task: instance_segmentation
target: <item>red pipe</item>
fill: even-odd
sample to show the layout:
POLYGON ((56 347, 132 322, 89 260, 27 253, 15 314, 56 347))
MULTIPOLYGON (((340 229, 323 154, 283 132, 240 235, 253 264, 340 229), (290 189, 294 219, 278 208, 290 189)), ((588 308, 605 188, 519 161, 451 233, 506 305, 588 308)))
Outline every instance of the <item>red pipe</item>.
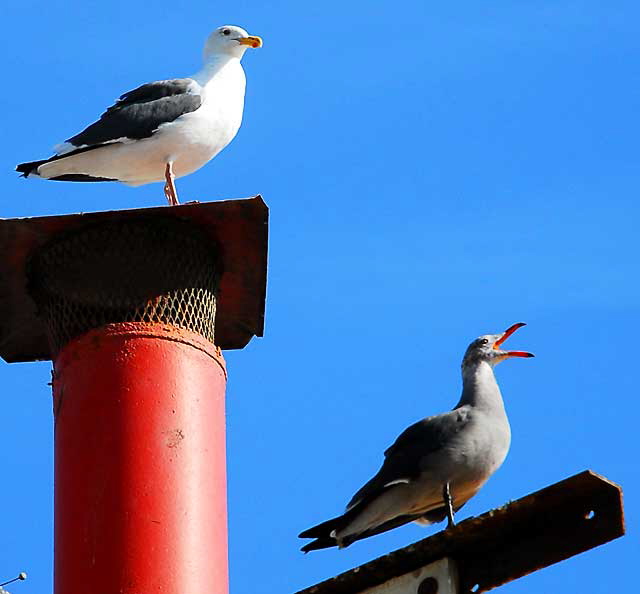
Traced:
POLYGON ((228 590, 225 438, 225 365, 220 351, 195 333, 160 324, 122 323, 95 329, 65 345, 54 362, 55 460, 55 594, 226 594, 228 590))

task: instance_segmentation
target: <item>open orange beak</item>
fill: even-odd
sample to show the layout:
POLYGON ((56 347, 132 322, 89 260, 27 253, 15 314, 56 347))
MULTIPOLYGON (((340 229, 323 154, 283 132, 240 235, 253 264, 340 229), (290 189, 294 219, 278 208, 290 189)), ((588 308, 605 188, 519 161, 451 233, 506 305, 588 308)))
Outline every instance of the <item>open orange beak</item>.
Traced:
POLYGON ((247 36, 249 37, 237 39, 241 45, 247 45, 253 48, 257 48, 262 47, 263 43, 261 38, 257 36, 247 36))
MULTIPOLYGON (((517 330, 522 327, 526 325, 525 323, 516 323, 508 328, 498 340, 494 343, 493 348, 499 350, 500 345, 504 342, 517 330)), ((531 353, 523 351, 501 351, 508 357, 533 357, 535 356, 531 353)))

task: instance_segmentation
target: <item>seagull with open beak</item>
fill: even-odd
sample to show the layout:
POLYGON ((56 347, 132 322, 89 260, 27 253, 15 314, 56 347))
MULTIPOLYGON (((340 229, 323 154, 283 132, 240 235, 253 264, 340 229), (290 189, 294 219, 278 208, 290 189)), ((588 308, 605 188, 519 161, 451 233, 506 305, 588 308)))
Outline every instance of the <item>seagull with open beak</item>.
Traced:
POLYGON ((502 345, 524 323, 516 323, 500 334, 480 336, 468 346, 462 362, 462 395, 457 405, 449 412, 425 418, 406 429, 386 451, 384 463, 376 475, 359 490, 350 501, 344 514, 302 532, 299 537, 316 539, 302 547, 303 552, 335 546, 343 548, 358 540, 380 533, 413 521, 426 525, 448 519, 449 526, 454 525, 454 514, 480 489, 503 462, 509 449, 511 432, 500 390, 494 376, 494 365, 511 357, 534 357, 530 352, 502 350, 502 345))

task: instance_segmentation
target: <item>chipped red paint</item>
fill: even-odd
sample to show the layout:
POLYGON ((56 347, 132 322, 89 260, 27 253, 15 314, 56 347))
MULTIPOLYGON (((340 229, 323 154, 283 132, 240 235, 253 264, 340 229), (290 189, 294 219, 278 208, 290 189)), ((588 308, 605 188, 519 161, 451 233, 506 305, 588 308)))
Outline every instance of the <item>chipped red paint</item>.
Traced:
POLYGON ((55 465, 55 594, 142 594, 227 593, 228 587, 224 393, 226 382, 225 365, 220 350, 196 334, 160 324, 115 324, 91 331, 66 345, 54 361, 55 465))

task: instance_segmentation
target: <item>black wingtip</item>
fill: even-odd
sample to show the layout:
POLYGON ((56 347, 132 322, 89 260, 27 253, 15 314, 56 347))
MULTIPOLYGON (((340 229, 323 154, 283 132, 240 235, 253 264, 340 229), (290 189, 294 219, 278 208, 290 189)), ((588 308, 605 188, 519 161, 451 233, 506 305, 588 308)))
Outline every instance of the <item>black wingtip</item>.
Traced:
POLYGON ((314 527, 301 532, 298 536, 298 538, 317 538, 319 537, 323 534, 316 529, 319 527, 314 527))
POLYGON ((37 168, 45 161, 37 161, 33 162, 27 162, 19 164, 15 167, 15 171, 21 174, 21 178, 22 177, 26 178, 30 174, 37 170, 37 168))
POLYGON ((343 519, 343 515, 338 517, 328 520, 303 531, 297 536, 300 538, 326 538, 335 528, 336 530, 343 519))
MULTIPOLYGON (((109 182, 118 181, 116 178, 108 178, 93 176, 86 174, 61 174, 63 175, 47 178, 52 181, 88 182, 109 182)), ((18 164, 14 170, 22 175, 20 177, 26 178, 35 173, 36 175, 38 169, 42 164, 57 160, 61 156, 56 156, 49 159, 18 164)))
POLYGON ((338 546, 337 542, 334 538, 330 537, 326 537, 322 538, 319 538, 303 546, 300 550, 305 554, 307 554, 312 551, 317 550, 338 546))
POLYGON ((308 529, 303 531, 299 534, 299 538, 312 538, 316 540, 306 544, 300 550, 306 554, 311 551, 321 549, 333 547, 338 545, 337 540, 331 535, 335 530, 339 530, 341 526, 345 523, 345 516, 343 515, 321 523, 308 529))

